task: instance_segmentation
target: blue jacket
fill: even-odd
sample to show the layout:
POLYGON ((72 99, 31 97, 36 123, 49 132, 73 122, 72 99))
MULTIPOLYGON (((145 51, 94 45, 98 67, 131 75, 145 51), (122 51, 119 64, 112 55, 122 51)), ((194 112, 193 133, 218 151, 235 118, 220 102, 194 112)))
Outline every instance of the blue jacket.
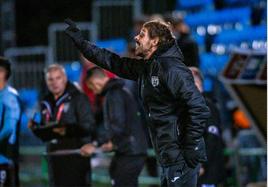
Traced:
POLYGON ((7 159, 13 159, 16 153, 18 139, 17 134, 18 136, 18 127, 20 119, 21 114, 21 110, 17 91, 13 88, 9 86, 7 86, 3 88, 5 89, 0 90, 0 162, 7 162, 7 159))

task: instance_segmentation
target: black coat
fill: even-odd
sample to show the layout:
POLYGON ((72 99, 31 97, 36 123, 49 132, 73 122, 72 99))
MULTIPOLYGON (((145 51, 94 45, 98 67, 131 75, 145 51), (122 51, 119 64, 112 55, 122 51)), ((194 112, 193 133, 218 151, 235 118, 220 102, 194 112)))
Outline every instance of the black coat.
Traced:
POLYGON ((200 176, 199 179, 199 183, 202 184, 217 184, 222 183, 224 179, 226 174, 225 172, 225 168, 224 163, 225 165, 224 154, 224 148, 225 146, 223 141, 221 128, 220 124, 221 124, 219 111, 216 105, 214 100, 210 99, 208 96, 204 96, 207 104, 211 112, 211 115, 209 119, 205 130, 204 137, 206 145, 207 157, 207 162, 203 164, 203 167, 205 171, 204 175, 200 176))
POLYGON ((123 80, 117 79, 110 79, 105 86, 102 92, 102 95, 105 96, 103 109, 104 117, 104 125, 107 130, 112 141, 116 148, 115 150, 117 154, 130 155, 137 155, 146 154, 147 149, 147 145, 145 135, 143 129, 140 115, 138 111, 138 106, 131 93, 125 88, 123 88, 124 84, 123 80))
POLYGON ((181 50, 184 57, 184 64, 189 67, 192 66, 199 67, 200 60, 199 57, 199 53, 198 44, 191 38, 189 34, 181 34, 179 38, 177 41, 178 45, 181 50))
POLYGON ((49 134, 38 134, 39 138, 40 138, 44 141, 48 142, 48 151, 52 151, 62 149, 76 149, 81 148, 82 145, 91 141, 91 136, 94 130, 94 119, 90 108, 90 104, 87 96, 80 92, 72 83, 68 82, 64 93, 56 101, 51 93, 47 94, 41 103, 41 125, 45 125, 49 122, 57 122, 59 127, 62 125, 66 126, 66 134, 63 136, 60 135, 51 131, 49 134), (57 139, 57 143, 52 143, 49 141, 53 139, 57 139), (60 111, 62 107, 62 113, 60 111))
POLYGON ((105 49, 101 49, 84 40, 78 47, 87 59, 108 70, 124 78, 138 81, 139 93, 148 118, 149 125, 149 129, 153 145, 159 161, 162 166, 178 164, 181 160, 182 149, 197 149, 200 160, 205 157, 205 150, 196 148, 205 146, 200 145, 207 120, 210 114, 203 97, 196 87, 190 70, 183 64, 183 58, 181 52, 176 43, 159 47, 149 60, 133 59, 119 56, 105 49))

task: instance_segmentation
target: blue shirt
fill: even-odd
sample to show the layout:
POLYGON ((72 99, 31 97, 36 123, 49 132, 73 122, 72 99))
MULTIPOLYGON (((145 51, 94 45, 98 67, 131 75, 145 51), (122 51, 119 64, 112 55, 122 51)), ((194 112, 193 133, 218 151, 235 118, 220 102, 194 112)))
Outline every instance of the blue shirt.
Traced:
MULTIPOLYGON (((0 90, 0 142, 1 144, 4 140, 8 139, 8 144, 12 144, 11 145, 15 144, 17 138, 16 136, 17 126, 20 119, 20 115, 21 111, 17 91, 13 88, 9 86, 5 86, 4 89, 0 90)), ((3 157, 3 153, 0 152, 1 157, 0 158, 0 162, 4 160, 3 157)))

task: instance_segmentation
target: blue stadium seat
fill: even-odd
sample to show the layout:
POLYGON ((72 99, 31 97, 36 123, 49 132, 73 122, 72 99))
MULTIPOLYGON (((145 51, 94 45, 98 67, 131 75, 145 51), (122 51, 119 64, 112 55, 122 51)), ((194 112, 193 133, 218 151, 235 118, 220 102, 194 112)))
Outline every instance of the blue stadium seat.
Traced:
POLYGON ((263 25, 261 26, 249 27, 245 28, 242 30, 227 30, 218 34, 215 38, 214 41, 215 44, 223 44, 227 45, 232 44, 239 44, 243 42, 251 42, 255 40, 261 40, 266 41, 266 32, 267 30, 265 25, 263 25))
POLYGON ((202 36, 196 33, 192 33, 192 38, 197 42, 199 46, 203 46, 205 43, 205 36, 202 36))
POLYGON ((28 129, 28 125, 29 119, 24 111, 21 116, 20 127, 20 129, 22 133, 27 131, 28 129))
POLYGON ((205 92, 209 92, 212 91, 213 87, 213 83, 214 81, 225 66, 229 59, 229 56, 227 55, 219 55, 212 53, 202 53, 200 57, 200 69, 204 76, 204 81, 203 85, 204 89, 205 92))
POLYGON ((241 24, 245 25, 249 24, 250 17, 250 13, 251 11, 249 7, 241 7, 243 8, 224 9, 225 10, 215 11, 205 11, 193 14, 188 14, 185 18, 186 23, 191 27, 203 26, 207 26, 211 24, 218 25, 222 25, 226 23, 230 23, 231 24, 239 22, 241 24))
POLYGON ((81 73, 82 72, 82 68, 80 63, 76 61, 74 62, 69 64, 65 64, 64 66, 67 76, 68 80, 72 82, 79 82, 81 73))
POLYGON ((230 6, 235 5, 235 6, 240 5, 250 5, 258 3, 262 1, 265 1, 263 0, 245 0, 247 1, 243 0, 223 0, 226 6, 230 6))
POLYGON ((29 108, 33 108, 36 104, 38 101, 38 99, 39 95, 37 90, 35 89, 23 89, 19 90, 19 96, 22 102, 23 106, 24 107, 29 108))
POLYGON ((227 62, 228 62, 229 56, 227 55, 219 55, 212 53, 202 53, 200 57, 200 68, 204 75, 205 77, 206 75, 213 76, 217 76, 224 67, 227 62))
POLYGON ((118 39, 104 40, 98 41, 97 40, 96 45, 102 48, 105 48, 110 50, 118 54, 123 55, 127 50, 127 41, 125 39, 119 38, 118 39))
POLYGON ((176 3, 176 10, 185 9, 189 9, 199 7, 208 7, 206 6, 211 5, 213 4, 213 0, 177 0, 176 3))

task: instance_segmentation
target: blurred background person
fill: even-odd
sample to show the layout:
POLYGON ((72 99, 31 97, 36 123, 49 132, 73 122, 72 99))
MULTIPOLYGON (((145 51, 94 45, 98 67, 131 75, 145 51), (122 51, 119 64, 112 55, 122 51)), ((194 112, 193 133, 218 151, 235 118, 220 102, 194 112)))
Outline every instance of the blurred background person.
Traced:
POLYGON ((191 34, 190 29, 186 22, 184 21, 182 16, 181 15, 177 15, 177 17, 173 18, 169 18, 171 19, 170 21, 173 27, 173 31, 175 36, 177 40, 178 45, 184 57, 184 64, 189 67, 190 66, 199 67, 200 60, 199 57, 199 50, 197 42, 191 37, 191 34))
POLYGON ((54 64, 48 67, 45 72, 46 83, 49 91, 49 94, 45 97, 41 103, 41 121, 39 121, 35 118, 30 126, 35 134, 40 138, 47 143, 47 150, 49 170, 49 181, 51 186, 90 186, 90 178, 91 172, 90 161, 90 157, 84 157, 83 152, 80 156, 80 148, 85 144, 91 142, 91 135, 94 131, 94 120, 92 115, 88 98, 83 94, 71 83, 67 79, 64 68, 60 65, 54 64), (51 131, 42 131, 41 127, 45 128, 49 124, 55 128, 47 129, 51 131), (70 151, 70 154, 53 154, 61 151, 70 151))
POLYGON ((147 147, 145 136, 138 110, 138 107, 131 93, 125 88, 123 88, 124 84, 123 80, 109 78, 102 69, 98 67, 94 67, 88 71, 86 81, 89 88, 93 90, 94 93, 104 96, 103 110, 104 118, 104 125, 109 134, 110 141, 107 143, 101 146, 102 150, 107 151, 114 151, 115 153, 110 166, 109 170, 112 186, 119 187, 138 187, 138 177, 144 165, 147 147))
POLYGON ((18 161, 19 153, 19 136, 21 112, 21 108, 19 99, 17 91, 15 89, 8 85, 8 80, 11 75, 11 66, 9 60, 3 57, 0 57, 0 186, 19 186, 19 177, 18 173, 19 171, 18 161))
MULTIPOLYGON (((222 138, 222 134, 220 117, 219 110, 217 106, 213 100, 208 96, 203 94, 206 102, 210 110, 211 114, 205 129, 204 136, 205 141, 206 145, 207 158, 207 162, 202 164, 200 171, 200 175, 198 181, 200 187, 216 187, 224 182, 225 177, 224 156, 223 151, 224 153, 224 143, 222 138)), ((195 83, 200 92, 203 93, 203 77, 199 69, 195 67, 189 67, 193 75, 195 83)))
MULTIPOLYGON (((96 94, 88 87, 87 82, 87 72, 92 68, 96 67, 97 66, 88 60, 80 53, 80 60, 83 66, 83 68, 80 79, 81 85, 81 87, 83 91, 87 96, 90 102, 91 107, 93 115, 95 122, 95 129, 93 137, 94 141, 98 143, 100 145, 104 143, 110 138, 106 137, 108 136, 107 131, 106 131, 104 126, 103 111, 103 104, 104 98, 102 95, 96 94)), ((101 165, 102 160, 101 159, 100 161, 98 157, 95 157, 91 162, 93 167, 95 164, 96 166, 101 165)), ((110 78, 114 78, 117 76, 112 73, 106 70, 104 70, 105 74, 110 78)))

